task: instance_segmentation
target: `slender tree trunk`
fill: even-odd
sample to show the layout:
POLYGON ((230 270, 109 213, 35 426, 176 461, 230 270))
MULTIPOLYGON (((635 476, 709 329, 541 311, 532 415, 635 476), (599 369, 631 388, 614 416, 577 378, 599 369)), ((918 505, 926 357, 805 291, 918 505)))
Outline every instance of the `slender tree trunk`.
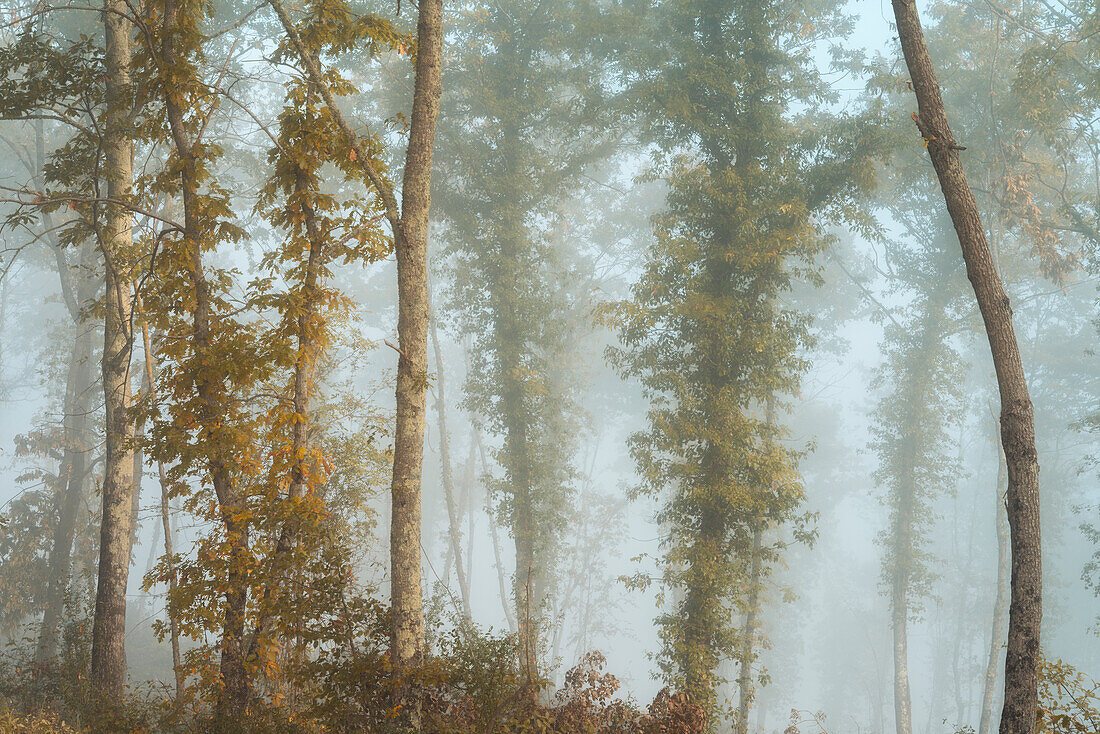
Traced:
MULTIPOLYGON (((466 578, 468 585, 472 583, 474 532, 474 517, 473 498, 475 455, 475 447, 471 442, 470 451, 467 461, 467 469, 465 473, 463 500, 463 511, 466 517, 467 527, 467 539, 465 565, 466 578)), ((457 559, 460 564, 463 559, 457 559)))
MULTIPOLYGON (((272 565, 280 574, 298 540, 300 529, 300 518, 296 504, 305 496, 310 487, 311 459, 309 455, 310 411, 315 378, 314 367, 322 356, 322 343, 319 337, 323 329, 321 307, 322 270, 324 266, 324 238, 320 230, 315 209, 310 204, 302 204, 302 210, 309 246, 304 276, 300 291, 302 303, 295 327, 297 346, 294 359, 291 402, 295 416, 291 430, 291 455, 295 457, 290 469, 290 481, 286 497, 290 510, 281 527, 272 559, 272 565)), ((257 668, 264 639, 271 633, 277 620, 270 603, 277 590, 273 584, 265 588, 259 603, 259 618, 244 648, 245 661, 257 668)), ((295 181, 295 195, 308 202, 309 186, 305 172, 299 171, 295 181)), ((293 574, 293 569, 285 569, 287 575, 293 574)), ((298 593, 292 589, 289 594, 298 593)))
MULTIPOLYGON (((117 703, 125 693, 126 673, 125 641, 126 595, 131 552, 133 519, 133 475, 130 365, 133 341, 131 326, 131 284, 128 261, 132 250, 132 213, 125 207, 110 203, 105 207, 103 227, 99 233, 105 268, 103 379, 106 420, 106 460, 102 489, 102 510, 98 575, 92 637, 91 678, 104 700, 117 703)), ((126 16, 129 7, 121 0, 105 0, 104 9, 107 113, 104 122, 105 175, 109 199, 115 203, 131 196, 133 144, 129 137, 130 105, 130 22, 126 16)))
POLYGON ((539 580, 535 558, 534 537, 534 529, 531 522, 530 499, 526 499, 516 511, 519 521, 513 528, 516 559, 516 566, 514 583, 520 667, 529 683, 535 681, 538 676, 538 652, 537 647, 541 616, 541 607, 536 591, 539 580))
MULTIPOLYGON (((494 554, 494 560, 497 572, 499 594, 511 634, 518 634, 518 625, 512 609, 511 596, 508 592, 507 587, 506 576, 503 565, 497 528, 487 493, 485 509, 489 525, 494 554)), ((483 475, 488 476, 488 465, 484 448, 479 435, 474 438, 479 449, 483 475)))
MULTIPOLYGON (((71 574, 71 557, 77 518, 87 472, 87 457, 92 445, 87 428, 92 396, 93 380, 91 359, 95 334, 90 322, 85 323, 81 310, 92 302, 100 286, 98 276, 91 275, 95 267, 96 249, 92 241, 86 241, 81 247, 79 276, 74 278, 64 253, 63 245, 54 233, 54 222, 51 215, 43 213, 45 232, 53 250, 64 302, 76 328, 76 333, 70 355, 65 394, 63 425, 64 453, 59 467, 58 515, 51 546, 43 622, 36 650, 36 662, 41 665, 55 657, 71 574)), ((36 166, 32 173, 40 190, 45 188, 42 172, 46 162, 44 120, 35 120, 36 166)), ((7 293, 5 289, 3 306, 7 306, 7 293)))
POLYGON ((995 490, 996 531, 998 552, 997 575, 997 590, 992 619, 989 652, 985 674, 979 728, 978 734, 990 734, 993 726, 993 715, 997 676, 1003 641, 1005 637, 1005 626, 1009 601, 1009 568, 1010 564, 1009 551, 1009 530, 1002 489, 1005 485, 1007 472, 1004 452, 1001 448, 999 425, 996 439, 999 461, 998 478, 995 490))
MULTIPOLYGON (((739 669, 739 701, 735 723, 737 734, 747 734, 750 709, 755 696, 752 680, 752 665, 755 659, 755 637, 760 604, 763 565, 762 544, 765 521, 758 517, 753 528, 753 538, 750 565, 750 586, 748 592, 746 619, 738 655, 739 669)), ((773 437, 777 430, 776 403, 774 396, 767 397, 765 409, 768 434, 766 445, 769 454, 774 452, 775 448, 773 437)))
POLYGON ((917 124, 925 141, 959 239, 967 271, 986 329, 998 382, 1001 402, 1001 435, 1007 464, 1007 508, 1012 553, 1011 594, 1005 673, 1005 695, 1000 727, 1001 734, 1031 734, 1035 731, 1038 703, 1038 674, 1042 609, 1042 575, 1040 509, 1037 456, 1032 405, 1013 324, 1010 303, 997 272, 975 200, 959 158, 960 147, 953 138, 914 0, 892 0, 900 40, 918 103, 917 124))
MULTIPOLYGON (((220 668, 221 686, 215 706, 215 727, 221 729, 238 725, 244 716, 251 697, 251 682, 245 663, 245 619, 248 601, 247 555, 250 538, 244 503, 233 485, 232 473, 220 447, 225 442, 224 411, 219 395, 221 376, 208 364, 211 342, 210 325, 213 309, 210 286, 203 269, 203 229, 196 156, 186 123, 183 102, 176 87, 166 86, 164 98, 166 115, 173 144, 180 162, 179 171, 184 220, 180 246, 186 262, 187 274, 194 296, 191 339, 193 361, 197 365, 195 387, 201 409, 197 418, 207 437, 207 468, 225 530, 230 556, 224 607, 220 668)), ((164 0, 160 61, 170 70, 178 61, 178 42, 182 35, 179 26, 183 25, 178 0, 164 0)))
MULTIPOLYGON (((141 528, 140 507, 145 460, 143 445, 145 438, 145 428, 146 420, 143 413, 134 418, 132 453, 132 484, 131 501, 132 505, 131 512, 133 519, 131 530, 131 556, 135 551, 141 528)), ((143 369, 138 396, 145 396, 152 387, 148 377, 143 369)))
POLYGON ((762 542, 763 530, 762 521, 758 520, 753 533, 753 539, 750 576, 750 586, 747 599, 748 605, 740 650, 738 655, 739 671, 739 701, 736 717, 736 733, 747 734, 750 708, 754 695, 752 680, 752 664, 755 658, 754 644, 760 603, 760 589, 762 578, 762 542))
MULTIPOLYGON (((87 427, 94 383, 92 362, 93 344, 96 334, 91 324, 77 323, 77 333, 70 351, 63 419, 64 449, 58 480, 58 515, 51 546, 43 623, 40 632, 36 649, 36 661, 43 665, 56 657, 61 623, 65 610, 71 573, 71 559, 78 515, 87 469, 88 452, 92 449, 87 427)), ((92 288, 79 288, 84 292, 80 297, 93 298, 92 288)))
MULTIPOLYGON (((437 375, 436 380, 436 397, 435 406, 439 425, 441 473, 448 519, 448 527, 451 551, 456 567, 465 618, 469 621, 472 617, 471 613, 469 588, 463 561, 459 512, 456 506, 454 481, 451 462, 449 436, 446 416, 445 375, 435 319, 430 319, 430 334, 434 351, 437 375)), ((449 565, 445 567, 449 574, 449 565)))
MULTIPOLYGON (((178 583, 178 577, 175 565, 170 509, 169 482, 162 462, 157 461, 157 466, 160 491, 160 524, 158 529, 163 536, 163 547, 168 573, 169 596, 174 596, 178 583)), ((152 342, 148 325, 144 320, 140 296, 135 304, 139 315, 142 315, 141 326, 145 359, 144 358, 143 392, 151 398, 155 395, 155 375, 152 342)), ((181 662, 178 625, 174 614, 169 606, 167 610, 175 687, 174 691, 176 705, 180 703, 185 683, 181 662)), ((150 548, 150 568, 154 550, 150 548)), ((152 546, 156 546, 157 538, 155 534, 152 546)))

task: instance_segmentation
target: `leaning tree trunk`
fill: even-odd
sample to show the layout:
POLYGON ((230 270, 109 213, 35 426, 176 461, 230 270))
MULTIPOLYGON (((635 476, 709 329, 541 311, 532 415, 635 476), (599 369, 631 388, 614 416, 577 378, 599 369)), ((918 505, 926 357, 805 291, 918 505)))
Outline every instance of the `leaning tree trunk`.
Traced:
MULTIPOLYGON (((131 284, 128 262, 132 247, 132 215, 129 209, 116 203, 106 204, 100 238, 105 270, 103 380, 106 420, 106 461, 102 486, 102 509, 98 577, 92 635, 91 678, 103 701, 118 702, 124 693, 126 680, 125 634, 126 596, 132 542, 133 508, 132 421, 129 413, 131 400, 130 365, 133 339, 131 325, 131 284)), ((131 196, 133 144, 129 137, 130 97, 130 25, 126 3, 121 0, 105 0, 106 113, 104 123, 105 175, 110 202, 118 202, 131 196)))
POLYGON ((984 681, 982 704, 978 734, 989 734, 992 727, 994 700, 998 669, 1009 600, 1009 531, 1002 491, 1006 478, 1006 466, 1005 457, 997 435, 998 462, 999 466, 995 495, 996 528, 998 552, 997 577, 997 590, 992 619, 989 652, 984 681))
POLYGON ((1039 488, 1033 412, 1017 340, 1014 332, 1010 302, 997 273, 976 202, 959 158, 960 147, 953 138, 914 0, 892 0, 899 36, 920 111, 914 116, 939 180, 952 221, 957 232, 967 270, 985 326, 998 381, 1001 403, 1001 437, 1007 463, 1007 509, 1012 553, 1011 594, 1005 672, 1005 695, 1000 727, 1001 734, 1032 734, 1036 727, 1042 608, 1042 572, 1039 488))

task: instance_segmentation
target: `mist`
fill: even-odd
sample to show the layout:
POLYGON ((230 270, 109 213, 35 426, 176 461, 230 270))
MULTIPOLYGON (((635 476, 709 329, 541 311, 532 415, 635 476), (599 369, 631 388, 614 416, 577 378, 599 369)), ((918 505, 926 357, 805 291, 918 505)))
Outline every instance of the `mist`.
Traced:
POLYGON ((1100 540, 1098 298, 1100 252, 1100 15, 1089 1, 828 3, 817 0, 513 0, 461 2, 107 0, 0 6, 0 690, 0 732, 560 732, 564 734, 1017 734, 1100 732, 1100 540))

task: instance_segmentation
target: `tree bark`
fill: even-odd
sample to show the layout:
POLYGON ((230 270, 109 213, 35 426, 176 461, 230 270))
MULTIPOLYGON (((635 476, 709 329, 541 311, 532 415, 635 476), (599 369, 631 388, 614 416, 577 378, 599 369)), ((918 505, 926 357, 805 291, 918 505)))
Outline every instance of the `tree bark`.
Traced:
POLYGON ((892 589, 891 605, 893 642, 895 725, 897 734, 912 734, 912 717, 910 687, 907 662, 908 658, 907 630, 908 614, 908 581, 904 572, 899 572, 895 577, 892 589))
MULTIPOLYGON (((391 527, 391 609, 392 617, 391 660, 400 675, 423 663, 423 604, 421 574, 421 490, 427 378, 427 336, 429 312, 427 254, 431 169, 441 90, 442 60, 442 0, 422 0, 419 6, 413 106, 410 121, 410 134, 403 177, 401 221, 394 235, 398 285, 398 338, 400 353, 397 372, 391 527)), ((406 692, 399 701, 407 713, 405 723, 419 730, 419 700, 406 692)))
MULTIPOLYGON (((398 274, 398 359, 393 472, 391 486, 391 663, 400 676, 419 666, 423 659, 423 601, 420 564, 421 542, 421 487, 426 410, 428 317, 427 254, 431 169, 442 79, 442 0, 424 0, 419 4, 413 102, 399 211, 392 187, 374 170, 358 136, 345 119, 324 80, 318 63, 309 55, 280 0, 271 0, 271 5, 336 122, 381 198, 393 235, 398 274)), ((405 724, 419 730, 419 700, 402 687, 396 700, 405 724)))
POLYGON ((982 703, 978 734, 991 734, 996 683, 1009 601, 1009 531, 1002 491, 1006 481, 1006 463, 1004 453, 1000 446, 999 425, 996 440, 999 461, 998 478, 995 490, 995 506, 998 555, 997 572, 997 590, 992 619, 989 652, 984 680, 982 703))
MULTIPOLYGON (((102 509, 98 577, 92 635, 91 678, 103 700, 118 703, 125 692, 126 675, 125 638, 126 594, 132 542, 133 510, 133 422, 129 414, 131 403, 130 367, 133 339, 131 324, 131 282, 128 262, 132 245, 132 215, 128 208, 112 203, 105 206, 104 223, 99 234, 105 269, 103 380, 106 420, 106 460, 102 489, 102 509)), ((126 16, 128 6, 121 0, 105 0, 103 19, 105 29, 106 109, 104 132, 105 175, 110 202, 118 202, 130 198, 133 178, 133 144, 129 136, 131 87, 130 64, 130 22, 126 16)))
POLYGON ((1007 467, 1007 508, 1012 555, 1011 592, 1005 673, 1005 695, 1000 727, 1001 734, 1031 734, 1035 731, 1038 702, 1038 674, 1042 609, 1042 565, 1038 466, 1032 405, 1013 324, 1011 306, 997 273, 977 205, 959 158, 960 147, 953 138, 914 0, 892 0, 899 36, 919 107, 915 120, 925 141, 961 246, 966 268, 985 326, 996 373, 1001 402, 1001 436, 1007 467))

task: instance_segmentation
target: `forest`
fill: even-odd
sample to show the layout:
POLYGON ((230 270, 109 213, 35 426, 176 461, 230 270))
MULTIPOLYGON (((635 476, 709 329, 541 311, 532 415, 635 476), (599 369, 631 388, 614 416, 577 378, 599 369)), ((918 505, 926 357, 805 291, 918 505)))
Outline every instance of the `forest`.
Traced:
POLYGON ((0 0, 0 733, 741 734, 1100 734, 1100 182, 1100 4, 1080 0, 0 0))

